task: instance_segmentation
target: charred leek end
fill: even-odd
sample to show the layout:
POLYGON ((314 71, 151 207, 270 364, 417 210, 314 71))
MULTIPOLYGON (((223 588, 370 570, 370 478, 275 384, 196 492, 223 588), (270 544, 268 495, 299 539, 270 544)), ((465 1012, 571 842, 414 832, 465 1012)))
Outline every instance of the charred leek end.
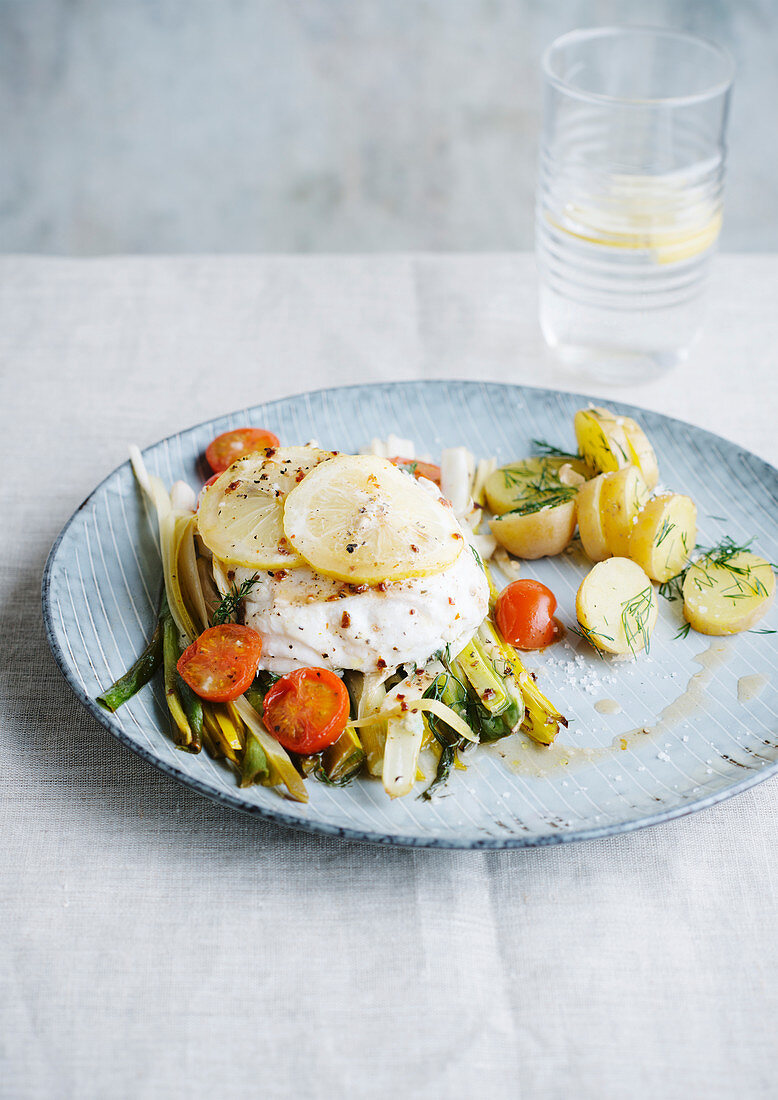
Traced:
POLYGON ((476 635, 457 656, 456 664, 489 714, 494 716, 502 714, 508 708, 510 701, 503 681, 479 639, 476 635))
POLYGON ((560 725, 567 726, 567 721, 552 705, 542 692, 538 688, 531 676, 525 671, 522 676, 518 677, 526 705, 526 713, 521 728, 530 738, 541 744, 548 745, 552 744, 558 734, 560 725))
POLYGON ((493 623, 487 621, 485 628, 498 646, 520 690, 526 709, 520 729, 538 743, 546 745, 552 744, 561 726, 567 726, 567 720, 551 703, 540 690, 532 677, 524 666, 515 649, 506 643, 493 623))
POLYGON ((158 619, 152 638, 139 658, 125 674, 121 677, 105 692, 96 698, 97 703, 110 712, 114 712, 131 698, 152 679, 162 660, 162 622, 158 619))
POLYGON ((322 752, 320 764, 315 773, 318 778, 327 783, 340 786, 348 784, 356 777, 366 759, 366 755, 359 736, 353 728, 347 727, 339 739, 322 752))

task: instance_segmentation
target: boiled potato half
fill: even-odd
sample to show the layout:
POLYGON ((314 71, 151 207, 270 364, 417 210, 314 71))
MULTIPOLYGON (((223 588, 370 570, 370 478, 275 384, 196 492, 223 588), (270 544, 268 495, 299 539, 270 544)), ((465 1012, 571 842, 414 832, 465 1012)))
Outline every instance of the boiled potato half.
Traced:
POLYGON ((592 475, 584 461, 573 456, 554 456, 534 456, 502 467, 491 473, 484 483, 484 492, 489 508, 497 515, 501 515, 556 490, 565 485, 571 485, 575 479, 574 475, 585 478, 592 475))
POLYGON ((574 497, 555 504, 549 504, 530 511, 519 510, 502 514, 489 521, 494 538, 511 554, 522 559, 535 559, 546 556, 553 556, 562 552, 572 539, 576 524, 576 503, 574 497))
POLYGON ((636 519, 648 500, 649 491, 642 475, 636 466, 628 466, 618 471, 602 475, 602 484, 599 503, 601 523, 607 547, 611 555, 621 557, 631 557, 630 548, 630 541, 636 519))
POLYGON ((632 464, 638 467, 649 489, 654 487, 658 480, 658 465, 654 451, 646 435, 634 419, 617 415, 606 409, 595 407, 576 413, 574 424, 580 452, 594 472, 611 472, 632 464))
POLYGON ((642 567, 651 579, 663 583, 680 573, 687 565, 690 553, 696 543, 696 506, 688 496, 672 493, 667 493, 650 500, 638 514, 629 539, 629 556, 642 567))
POLYGON ((658 614, 657 597, 649 577, 636 563, 624 557, 614 557, 594 565, 579 587, 576 599, 576 613, 583 634, 597 650, 618 655, 635 654, 649 647, 650 636, 658 614))
POLYGON ((594 562, 602 561, 611 556, 607 543, 601 517, 600 504, 602 489, 606 475, 600 475, 588 481, 579 489, 577 501, 577 515, 580 540, 585 553, 594 562))
POLYGON ((596 473, 611 472, 632 464, 632 457, 624 428, 613 418, 602 416, 603 410, 595 409, 578 410, 574 418, 574 428, 580 453, 592 471, 596 473))
POLYGON ((684 616, 696 631, 709 635, 730 635, 749 629, 763 616, 773 602, 776 584, 773 569, 769 562, 755 554, 743 551, 716 553, 701 558, 689 568, 683 583, 684 616))

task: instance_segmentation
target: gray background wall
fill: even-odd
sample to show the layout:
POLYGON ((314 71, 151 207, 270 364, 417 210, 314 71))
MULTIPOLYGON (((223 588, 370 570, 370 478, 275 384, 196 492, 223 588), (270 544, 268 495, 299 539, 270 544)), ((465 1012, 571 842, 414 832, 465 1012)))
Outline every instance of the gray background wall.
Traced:
POLYGON ((778 250, 775 196, 778 172, 778 0, 566 0, 133 0, 0 0, 0 250, 60 253, 219 251, 499 250, 531 247, 535 159, 539 120, 539 54, 556 35, 575 26, 621 22, 662 24, 701 32, 730 47, 738 64, 723 248, 778 250))

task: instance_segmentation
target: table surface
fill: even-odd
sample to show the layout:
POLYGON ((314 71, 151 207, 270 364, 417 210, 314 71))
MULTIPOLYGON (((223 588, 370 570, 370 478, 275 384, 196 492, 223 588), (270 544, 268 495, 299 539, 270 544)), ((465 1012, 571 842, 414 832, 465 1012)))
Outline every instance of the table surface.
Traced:
POLYGON ((778 839, 775 779, 705 812, 633 834, 585 844, 502 853, 383 849, 288 831, 226 810, 173 783, 114 742, 73 698, 46 647, 39 607, 40 578, 48 550, 70 513, 136 442, 142 445, 221 412, 321 386, 394 379, 473 378, 566 388, 641 404, 712 429, 777 464, 778 257, 723 256, 714 272, 708 328, 687 364, 662 380, 625 389, 563 378, 544 352, 536 324, 534 266, 529 255, 461 256, 111 258, 102 261, 0 258, 0 647, 0 818, 4 837, 0 859, 0 1095, 11 1097, 331 1097, 650 1098, 775 1096, 778 839))

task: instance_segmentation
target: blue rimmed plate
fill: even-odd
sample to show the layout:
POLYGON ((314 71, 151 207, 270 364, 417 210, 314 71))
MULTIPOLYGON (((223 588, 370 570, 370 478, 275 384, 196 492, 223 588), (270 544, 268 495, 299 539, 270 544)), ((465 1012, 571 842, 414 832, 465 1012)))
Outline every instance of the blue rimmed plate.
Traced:
MULTIPOLYGON (((678 604, 663 604, 649 655, 634 662, 602 661, 573 635, 531 661, 542 687, 571 721, 550 751, 515 736, 475 753, 467 770, 454 772, 444 792, 429 803, 412 795, 391 803, 378 781, 360 780, 346 788, 330 788, 310 780, 310 803, 301 806, 261 787, 240 790, 228 766, 174 749, 160 685, 149 686, 113 716, 101 711, 93 699, 132 663, 144 645, 154 619, 162 568, 151 521, 127 462, 100 484, 69 521, 50 553, 43 580, 44 617, 50 646, 72 690, 102 725, 144 759, 204 795, 235 808, 310 831, 390 844, 467 848, 505 848, 593 838, 664 821, 710 805, 755 784, 778 771, 778 634, 748 632, 733 638, 675 637, 681 622, 678 604)), ((316 440, 327 448, 349 451, 389 432, 414 439, 419 450, 437 454, 442 447, 465 444, 479 456, 496 456, 501 464, 530 452, 533 438, 573 448, 572 415, 590 400, 580 395, 507 385, 430 381, 322 390, 238 411, 165 439, 143 453, 149 469, 169 483, 180 477, 198 486, 206 475, 201 455, 218 432, 251 423, 272 429, 285 442, 316 440)), ((708 432, 657 414, 608 401, 616 411, 638 418, 659 455, 662 483, 692 496, 698 504, 700 542, 711 545, 727 534, 778 561, 778 471, 750 453, 708 432)), ((574 597, 587 563, 568 555, 524 565, 523 573, 547 583, 557 595, 561 620, 574 626, 574 597)), ((758 629, 776 627, 778 618, 772 610, 758 629)))

